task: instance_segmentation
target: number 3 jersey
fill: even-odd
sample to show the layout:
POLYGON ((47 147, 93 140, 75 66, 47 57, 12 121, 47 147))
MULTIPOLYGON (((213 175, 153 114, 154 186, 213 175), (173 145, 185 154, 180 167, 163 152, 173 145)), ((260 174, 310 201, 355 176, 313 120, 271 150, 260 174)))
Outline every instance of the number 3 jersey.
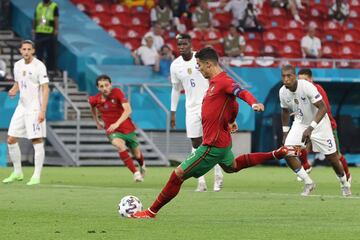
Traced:
POLYGON ((40 85, 50 82, 49 81, 47 74, 45 65, 41 61, 34 57, 29 64, 26 64, 24 59, 17 61, 14 66, 14 77, 19 86, 20 95, 19 104, 28 112, 41 111, 42 94, 40 85))
POLYGON ((181 55, 173 61, 170 67, 171 79, 174 88, 181 86, 184 89, 186 98, 186 112, 200 112, 203 99, 209 85, 209 81, 203 77, 201 73, 198 69, 196 60, 195 56, 195 52, 193 52, 193 55, 190 61, 185 61, 181 55))
MULTIPOLYGON (((319 109, 313 104, 323 99, 321 95, 313 84, 305 80, 299 79, 296 91, 294 92, 291 91, 284 86, 281 87, 279 94, 281 108, 286 108, 292 111, 295 115, 294 122, 299 123, 305 125, 309 125, 313 121, 316 114, 319 109)), ((320 122, 319 125, 326 119, 328 119, 324 121, 329 121, 328 115, 326 113, 324 117, 320 122)))

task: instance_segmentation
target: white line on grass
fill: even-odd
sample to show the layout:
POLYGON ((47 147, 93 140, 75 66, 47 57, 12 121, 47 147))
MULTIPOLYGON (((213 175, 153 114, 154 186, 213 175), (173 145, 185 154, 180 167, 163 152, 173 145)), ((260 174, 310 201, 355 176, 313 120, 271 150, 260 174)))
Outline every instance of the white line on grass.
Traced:
MULTIPOLYGON (((113 187, 101 186, 72 185, 62 184, 41 184, 41 186, 51 187, 56 188, 66 188, 73 189, 77 188, 94 189, 100 189, 117 190, 121 189, 122 190, 128 189, 134 191, 134 188, 113 187)), ((225 194, 231 194, 252 195, 266 195, 281 196, 296 197, 307 198, 305 197, 300 196, 300 194, 290 193, 284 193, 262 192, 245 192, 247 191, 231 192, 223 191, 220 193, 225 194)), ((335 198, 333 199, 339 198, 356 199, 360 199, 360 196, 356 196, 344 197, 340 195, 327 195, 313 194, 306 197, 321 198, 319 197, 328 198, 335 198)), ((137 189, 135 190, 144 191, 159 191, 162 189, 158 188, 140 188, 142 189, 137 189)), ((189 190, 183 189, 182 192, 194 192, 193 190, 189 190)), ((202 193, 197 193, 199 194, 214 193, 211 191, 210 191, 202 193)))

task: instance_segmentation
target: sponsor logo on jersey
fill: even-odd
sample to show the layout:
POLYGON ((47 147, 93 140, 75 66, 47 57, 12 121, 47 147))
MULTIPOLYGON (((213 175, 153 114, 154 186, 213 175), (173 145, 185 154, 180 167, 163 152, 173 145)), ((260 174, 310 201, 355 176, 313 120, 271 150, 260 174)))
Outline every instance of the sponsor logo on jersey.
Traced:
POLYGON ((111 99, 111 103, 115 104, 116 102, 116 100, 115 99, 111 99))
POLYGON ((319 98, 320 96, 320 94, 317 94, 315 97, 315 99, 319 98))
POLYGON ((301 97, 301 98, 304 102, 306 99, 305 97, 301 97))
POLYGON ((210 96, 212 96, 214 93, 215 87, 216 86, 212 85, 209 87, 208 94, 210 96))
POLYGON ((187 71, 190 76, 192 73, 192 69, 190 68, 188 68, 187 71))

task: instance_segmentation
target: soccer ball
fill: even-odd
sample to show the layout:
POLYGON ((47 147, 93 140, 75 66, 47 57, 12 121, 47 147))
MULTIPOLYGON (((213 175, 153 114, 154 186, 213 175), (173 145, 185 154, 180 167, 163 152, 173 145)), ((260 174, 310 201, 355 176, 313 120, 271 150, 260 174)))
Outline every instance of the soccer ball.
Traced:
POLYGON ((118 205, 118 210, 119 214, 123 217, 131 217, 129 216, 139 211, 143 210, 143 207, 141 202, 138 198, 134 196, 129 195, 124 197, 123 197, 118 205))

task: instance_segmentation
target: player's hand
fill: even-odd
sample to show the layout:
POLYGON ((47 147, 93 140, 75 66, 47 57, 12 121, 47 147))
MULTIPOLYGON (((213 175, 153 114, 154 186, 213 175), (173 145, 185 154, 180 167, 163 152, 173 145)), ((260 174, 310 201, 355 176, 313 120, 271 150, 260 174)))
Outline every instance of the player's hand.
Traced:
POLYGON ((8 92, 8 94, 10 98, 14 98, 16 96, 17 92, 15 89, 11 88, 8 92))
POLYGON ((232 123, 228 123, 228 128, 231 134, 235 133, 238 129, 238 125, 237 125, 236 121, 232 123))
POLYGON ((111 133, 116 130, 119 126, 120 125, 116 123, 112 123, 114 124, 111 124, 107 130, 108 133, 111 133))
POLYGON ((310 126, 303 132, 302 139, 301 141, 305 143, 303 144, 306 145, 306 143, 310 141, 310 137, 313 130, 314 129, 310 126))
POLYGON ((264 111, 264 105, 261 103, 257 103, 252 105, 252 109, 257 112, 261 112, 264 111))
POLYGON ((176 126, 176 117, 174 113, 171 113, 171 117, 170 124, 171 128, 175 128, 176 126))
POLYGON ((38 116, 38 123, 42 123, 45 119, 45 113, 41 111, 38 116))

